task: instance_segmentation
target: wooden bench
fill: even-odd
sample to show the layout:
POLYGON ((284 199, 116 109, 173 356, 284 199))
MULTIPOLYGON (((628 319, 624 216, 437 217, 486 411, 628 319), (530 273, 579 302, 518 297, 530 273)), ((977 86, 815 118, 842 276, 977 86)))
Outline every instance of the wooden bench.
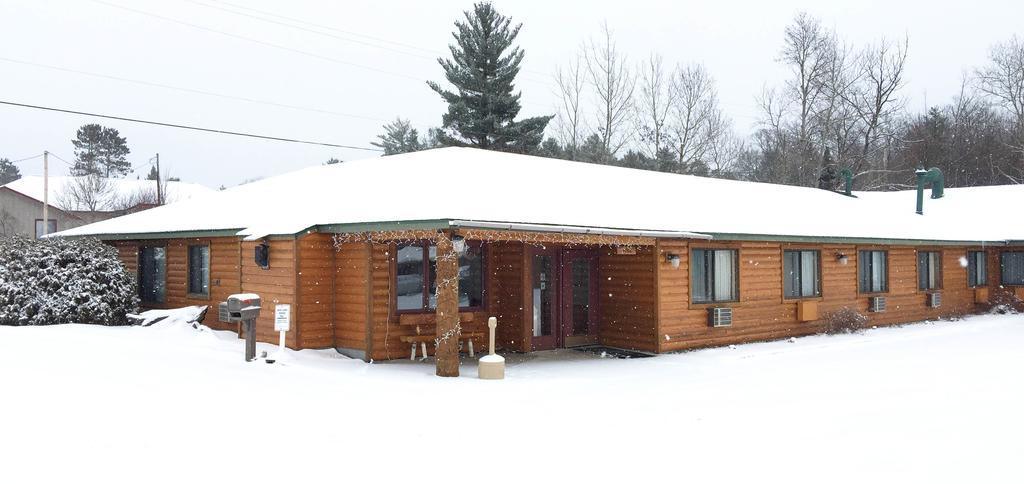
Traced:
MULTIPOLYGON (((408 335, 398 338, 403 342, 411 344, 411 353, 410 360, 415 360, 417 352, 417 345, 421 345, 423 358, 427 358, 427 343, 436 340, 436 335, 408 335)), ((477 332, 462 332, 459 338, 460 342, 467 342, 468 353, 470 357, 474 356, 473 338, 483 338, 483 333, 477 332)))

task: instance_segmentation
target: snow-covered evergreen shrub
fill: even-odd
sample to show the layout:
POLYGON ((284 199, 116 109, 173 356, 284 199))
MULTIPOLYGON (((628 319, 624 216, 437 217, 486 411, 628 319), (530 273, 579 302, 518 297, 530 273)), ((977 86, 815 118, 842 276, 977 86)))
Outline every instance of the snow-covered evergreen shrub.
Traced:
POLYGON ((80 240, 58 239, 33 240, 20 237, 0 237, 0 325, 43 325, 76 323, 110 325, 124 325, 131 324, 126 314, 138 310, 138 301, 135 279, 119 261, 117 250, 96 240, 80 240))
POLYGON ((831 334, 854 333, 862 331, 868 322, 868 317, 862 314, 855 309, 850 307, 844 307, 826 315, 824 319, 825 324, 823 329, 826 334, 831 334))

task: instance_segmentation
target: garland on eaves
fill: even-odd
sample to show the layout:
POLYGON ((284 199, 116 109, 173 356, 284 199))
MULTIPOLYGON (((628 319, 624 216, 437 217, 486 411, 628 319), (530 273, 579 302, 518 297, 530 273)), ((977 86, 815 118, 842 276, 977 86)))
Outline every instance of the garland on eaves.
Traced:
MULTIPOLYGON (((586 246, 635 247, 653 245, 653 239, 645 237, 574 233, 570 232, 528 232, 479 229, 456 229, 458 234, 468 240, 494 242, 519 242, 544 249, 549 244, 558 244, 570 247, 586 246)), ((332 242, 339 251, 344 243, 382 243, 413 244, 428 240, 434 241, 443 233, 435 230, 401 230, 397 231, 382 231, 334 234, 332 242)))
MULTIPOLYGON (((549 244, 558 244, 568 247, 591 246, 606 246, 616 248, 630 248, 635 249, 640 246, 653 245, 653 239, 642 237, 593 234, 550 232, 514 232, 480 229, 457 229, 457 233, 468 240, 494 242, 518 242, 544 249, 549 244)), ((396 231, 380 231, 334 234, 332 240, 336 250, 340 251, 343 245, 348 243, 395 244, 399 245, 420 243, 429 240, 437 246, 440 238, 449 236, 439 230, 400 230, 396 231)), ((435 348, 452 338, 458 338, 461 334, 461 320, 456 316, 455 326, 435 338, 435 348)), ((457 271, 455 277, 436 280, 437 291, 458 285, 457 271)), ((458 256, 454 250, 447 254, 441 254, 439 250, 435 260, 439 262, 453 258, 457 260, 458 256)))

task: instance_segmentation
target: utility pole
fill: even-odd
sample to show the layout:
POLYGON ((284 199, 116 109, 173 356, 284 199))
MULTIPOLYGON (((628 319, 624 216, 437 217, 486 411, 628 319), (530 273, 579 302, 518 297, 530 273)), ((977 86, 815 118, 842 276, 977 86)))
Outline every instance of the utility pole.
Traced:
POLYGON ((156 153, 155 158, 156 175, 157 191, 157 205, 159 206, 163 204, 162 201, 163 197, 161 185, 161 179, 160 168, 159 153, 156 153))
POLYGON ((43 226, 42 233, 44 237, 48 234, 48 205, 49 207, 48 198, 48 151, 44 151, 43 155, 44 173, 44 189, 43 222, 43 226))

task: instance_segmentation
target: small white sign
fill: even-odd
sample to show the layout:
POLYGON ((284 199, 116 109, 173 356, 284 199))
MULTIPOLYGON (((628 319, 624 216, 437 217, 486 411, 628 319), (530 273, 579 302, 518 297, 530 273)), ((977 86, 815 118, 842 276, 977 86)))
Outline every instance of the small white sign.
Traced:
POLYGON ((274 330, 277 331, 290 331, 290 304, 277 304, 275 307, 274 330))

